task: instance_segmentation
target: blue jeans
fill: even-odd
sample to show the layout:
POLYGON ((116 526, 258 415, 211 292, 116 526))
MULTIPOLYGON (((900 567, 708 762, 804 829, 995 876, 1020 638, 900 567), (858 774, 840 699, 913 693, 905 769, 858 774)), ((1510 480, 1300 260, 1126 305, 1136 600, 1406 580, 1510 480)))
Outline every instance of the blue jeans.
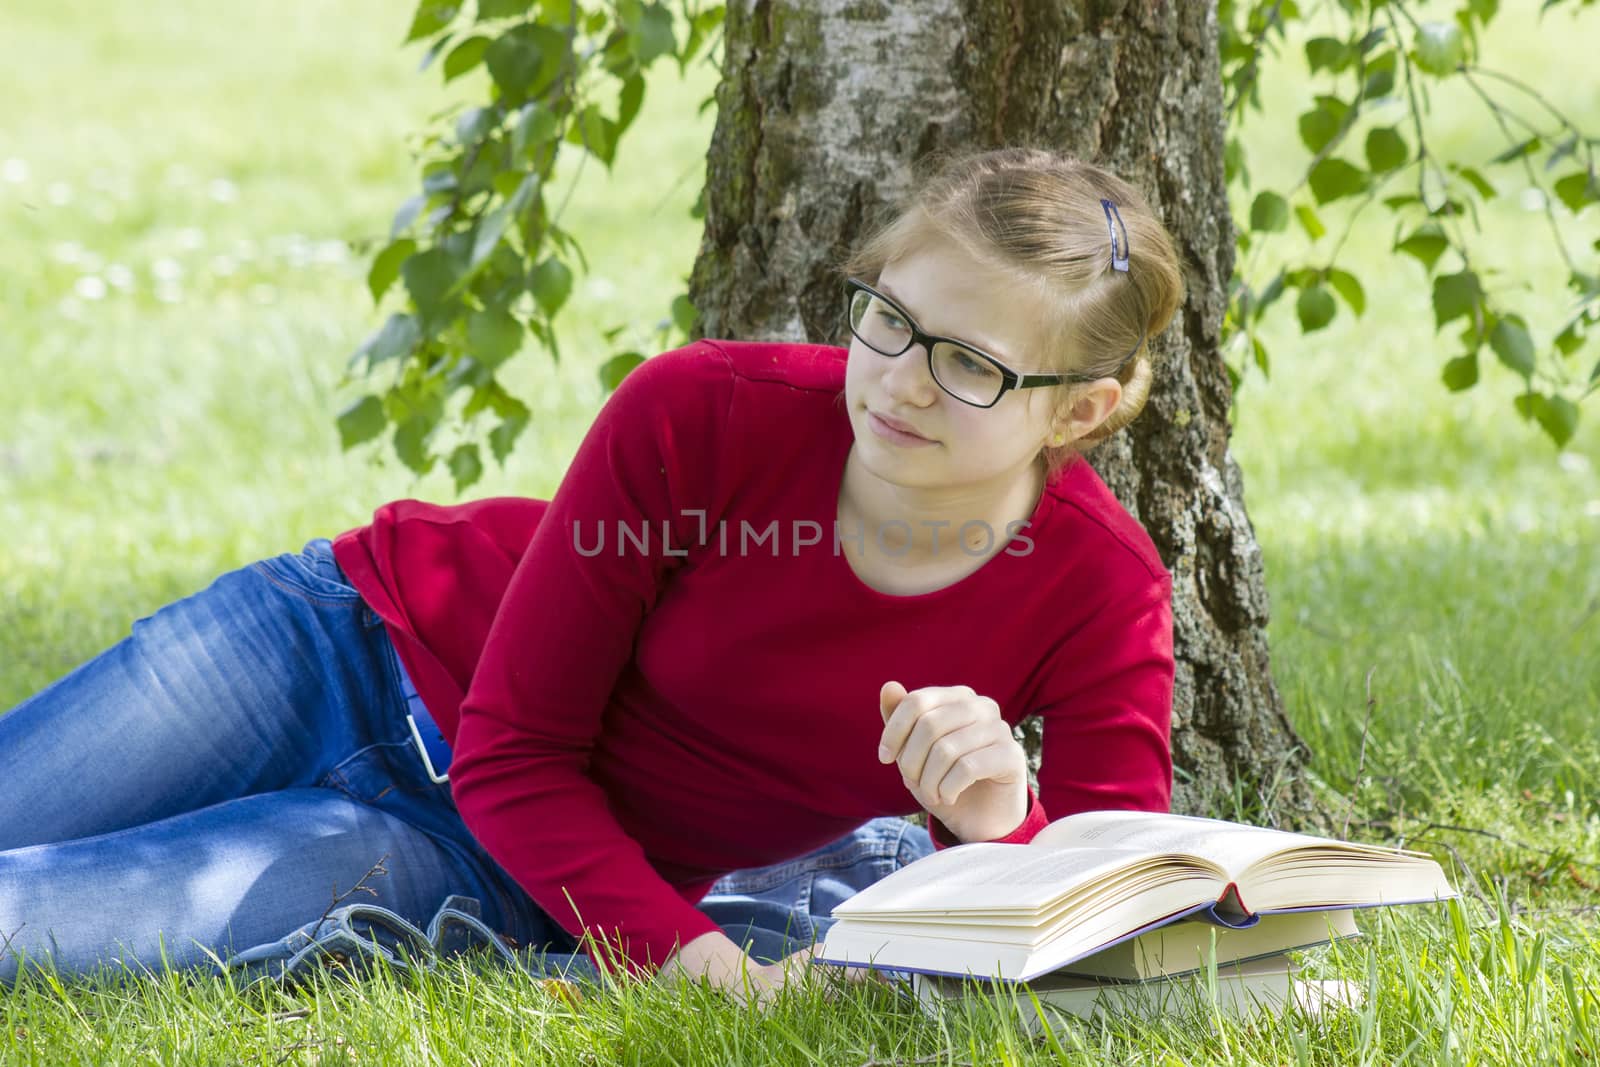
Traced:
MULTIPOLYGON (((225 574, 206 589, 134 623, 130 636, 0 717, 0 983, 14 982, 24 959, 52 965, 63 974, 87 974, 103 964, 175 969, 284 962, 342 906, 368 905, 423 928, 448 904, 472 901, 484 926, 563 965, 574 964, 576 946, 474 839, 453 806, 448 785, 430 782, 406 724, 399 661, 380 619, 358 596, 320 539, 292 552, 225 574)), ((925 832, 896 819, 875 821, 805 858, 723 878, 701 907, 760 958, 775 958, 823 933, 833 904, 932 848, 925 832)))

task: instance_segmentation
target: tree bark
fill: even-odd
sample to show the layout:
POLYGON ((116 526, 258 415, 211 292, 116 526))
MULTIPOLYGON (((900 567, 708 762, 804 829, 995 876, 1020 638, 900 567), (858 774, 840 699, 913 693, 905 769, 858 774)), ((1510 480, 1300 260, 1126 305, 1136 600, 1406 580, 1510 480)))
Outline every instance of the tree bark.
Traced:
POLYGON ((1288 722, 1270 674, 1265 629, 1269 614, 1260 550, 1244 508, 1241 474, 1228 449, 1231 387, 1218 347, 1235 242, 1225 193, 1218 29, 1214 5, 1163 0, 1078 0, 1037 4, 1014 0, 729 0, 719 114, 708 156, 705 232, 690 285, 702 336, 846 343, 840 280, 832 271, 844 252, 908 185, 912 161, 935 148, 1039 143, 1106 166, 1142 189, 1166 222, 1184 262, 1189 296, 1172 325, 1153 345, 1156 387, 1141 418, 1089 455, 1102 477, 1149 532, 1173 576, 1177 668, 1174 705, 1175 811, 1233 813, 1236 794, 1254 815, 1299 824, 1317 821, 1303 772, 1305 750, 1288 722))

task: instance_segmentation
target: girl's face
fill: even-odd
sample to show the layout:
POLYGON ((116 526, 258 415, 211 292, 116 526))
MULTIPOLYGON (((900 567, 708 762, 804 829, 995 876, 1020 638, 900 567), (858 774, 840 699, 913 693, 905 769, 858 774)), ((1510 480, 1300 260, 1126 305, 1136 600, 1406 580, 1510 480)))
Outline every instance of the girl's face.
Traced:
MULTIPOLYGON (((948 489, 961 496, 1002 494, 1027 477, 1042 446, 1057 429, 1052 420, 1061 385, 1007 391, 992 408, 974 407, 945 392, 932 378, 925 349, 919 343, 894 358, 880 354, 852 335, 845 378, 846 401, 860 460, 869 471, 885 481, 908 489, 948 489), (911 443, 882 432, 874 414, 909 426, 927 443, 911 443)), ((1046 311, 1035 298, 1004 276, 971 259, 962 249, 941 239, 886 265, 874 287, 899 304, 924 331, 961 340, 1021 373, 1050 373, 1040 341, 1046 311)))

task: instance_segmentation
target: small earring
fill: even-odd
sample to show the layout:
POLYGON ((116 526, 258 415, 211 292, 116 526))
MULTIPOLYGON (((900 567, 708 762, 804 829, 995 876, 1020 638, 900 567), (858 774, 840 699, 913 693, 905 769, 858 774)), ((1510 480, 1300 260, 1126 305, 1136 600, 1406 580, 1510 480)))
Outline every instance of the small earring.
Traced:
POLYGON ((1052 445, 1059 447, 1064 444, 1066 440, 1065 435, 1057 434, 1051 440, 1052 445))

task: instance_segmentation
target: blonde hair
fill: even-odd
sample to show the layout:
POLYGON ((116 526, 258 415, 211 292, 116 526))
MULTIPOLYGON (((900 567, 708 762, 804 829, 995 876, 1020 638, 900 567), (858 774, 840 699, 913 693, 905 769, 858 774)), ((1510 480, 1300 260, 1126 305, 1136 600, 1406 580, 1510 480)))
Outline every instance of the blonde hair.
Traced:
MULTIPOLYGON (((895 215, 854 250, 840 266, 842 273, 875 283, 886 265, 941 237, 954 243, 977 261, 1011 275, 1055 313, 1041 326, 1047 349, 1045 366, 1060 372, 1116 378, 1122 386, 1121 402, 1104 422, 1080 439, 1042 450, 1051 477, 1082 449, 1098 444, 1132 421, 1144 407, 1153 379, 1147 340, 1165 329, 1183 300, 1184 283, 1172 240, 1144 197, 1127 183, 1102 168, 1041 149, 1016 147, 956 155, 937 155, 923 161, 921 181, 895 215), (1127 272, 1112 269, 1112 243, 1103 199, 1111 201, 1124 225, 1117 228, 1118 250, 1129 259, 1127 272)), ((1060 412, 1068 411, 1077 394, 1069 387, 1061 396, 1060 412)))

